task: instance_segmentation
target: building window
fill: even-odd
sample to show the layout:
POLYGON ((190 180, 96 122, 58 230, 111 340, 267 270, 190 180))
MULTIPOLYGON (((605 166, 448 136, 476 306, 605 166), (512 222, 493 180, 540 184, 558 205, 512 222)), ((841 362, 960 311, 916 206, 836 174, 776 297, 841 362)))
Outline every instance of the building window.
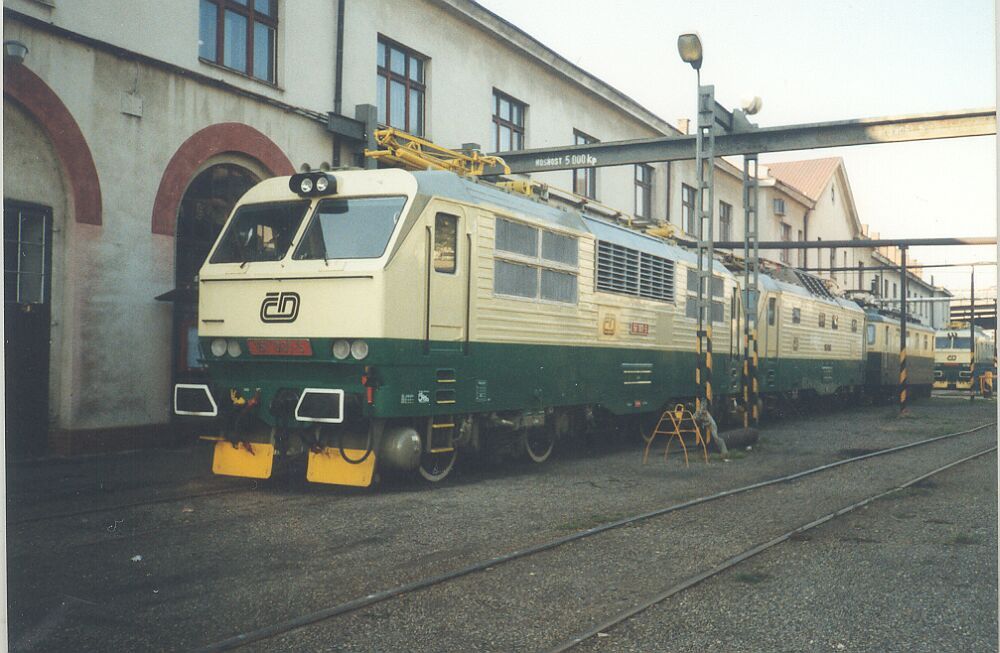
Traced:
POLYGON ((835 203, 835 185, 831 185, 831 203, 835 203))
MULTIPOLYGON (((573 193, 592 199, 596 199, 596 168, 573 169, 573 193)), ((574 145, 580 145, 600 142, 597 139, 577 130, 574 130, 574 145)))
POLYGON ((898 298, 899 294, 897 284, 896 282, 893 282, 892 287, 893 285, 893 292, 892 297, 894 298, 898 298))
POLYGON ((635 213, 636 217, 651 218, 651 208, 653 169, 650 165, 638 164, 635 167, 635 213))
POLYGON ((829 274, 832 280, 835 276, 834 268, 836 267, 836 248, 830 248, 829 265, 830 269, 829 274))
POLYGON ((697 236, 697 217, 695 208, 696 198, 696 193, 694 188, 682 183, 682 191, 681 195, 682 205, 681 219, 683 228, 692 236, 697 236))
MULTIPOLYGON (((791 229, 790 225, 781 222, 781 240, 784 242, 791 242, 791 229)), ((780 250, 780 261, 786 264, 790 264, 790 250, 786 249, 780 250)))
POLYGON ((426 58, 398 44, 380 37, 378 41, 377 75, 377 91, 378 123, 423 137, 425 128, 425 80, 426 58))
POLYGON ((725 202, 720 202, 719 235, 718 240, 727 241, 732 240, 731 235, 732 237, 732 205, 725 202))
POLYGON ((565 303, 577 303, 577 292, 578 243, 575 238, 539 229, 535 227, 497 217, 495 246, 496 256, 494 270, 494 290, 496 294, 565 303))
MULTIPOLYGON (((806 249, 800 249, 798 252, 798 264, 801 268, 806 266, 805 258, 806 254, 806 249)), ((804 241, 804 234, 803 230, 798 230, 798 239, 799 243, 804 241)))
POLYGON ((525 119, 526 105, 510 96, 494 89, 493 94, 493 125, 492 130, 494 151, 499 152, 524 149, 525 131, 525 119))
POLYGON ((52 252, 52 219, 50 209, 26 206, 5 202, 3 219, 4 261, 4 304, 50 304, 52 252))
POLYGON ((773 211, 775 215, 784 215, 786 210, 785 201, 783 198, 773 198, 773 211))
POLYGON ((218 64, 254 78, 270 83, 275 83, 275 62, 277 22, 277 0, 200 0, 199 58, 218 64))

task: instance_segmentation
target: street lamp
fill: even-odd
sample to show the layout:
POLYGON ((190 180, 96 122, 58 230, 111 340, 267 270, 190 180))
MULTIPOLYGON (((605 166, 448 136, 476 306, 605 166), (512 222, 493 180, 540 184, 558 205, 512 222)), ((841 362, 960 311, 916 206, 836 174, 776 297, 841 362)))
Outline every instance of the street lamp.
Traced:
POLYGON ((696 70, 700 70, 703 57, 702 45, 699 36, 696 32, 681 34, 678 38, 678 51, 683 61, 690 64, 696 70))
POLYGON ((22 64, 29 50, 27 46, 21 42, 14 40, 4 41, 4 55, 5 59, 16 64, 22 64))

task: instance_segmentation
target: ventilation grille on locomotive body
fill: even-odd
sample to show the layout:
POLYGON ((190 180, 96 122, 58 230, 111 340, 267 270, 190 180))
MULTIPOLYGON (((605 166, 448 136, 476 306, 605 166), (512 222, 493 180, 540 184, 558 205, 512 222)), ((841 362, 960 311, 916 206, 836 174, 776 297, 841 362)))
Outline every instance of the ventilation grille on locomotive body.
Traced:
POLYGON ((597 290, 631 295, 668 302, 674 302, 674 262, 670 260, 606 241, 598 241, 597 268, 597 290))

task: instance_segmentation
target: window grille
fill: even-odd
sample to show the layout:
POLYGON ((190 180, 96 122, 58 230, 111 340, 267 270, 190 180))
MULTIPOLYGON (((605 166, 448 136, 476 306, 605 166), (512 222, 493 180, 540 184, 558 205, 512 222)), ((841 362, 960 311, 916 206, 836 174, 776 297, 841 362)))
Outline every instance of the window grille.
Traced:
POLYGON ((530 226, 498 218, 496 222, 496 249, 534 258, 538 256, 538 230, 530 226))
POLYGON ((500 294, 531 298, 537 297, 538 292, 537 269, 530 266, 501 260, 495 260, 494 287, 496 293, 500 294))
POLYGON ((542 258, 546 260, 573 266, 578 265, 578 248, 576 239, 571 237, 546 231, 542 231, 542 258))
POLYGON ((672 302, 674 298, 674 262, 668 259, 645 253, 614 243, 598 241, 597 277, 597 289, 605 291, 638 296, 663 301, 672 302))

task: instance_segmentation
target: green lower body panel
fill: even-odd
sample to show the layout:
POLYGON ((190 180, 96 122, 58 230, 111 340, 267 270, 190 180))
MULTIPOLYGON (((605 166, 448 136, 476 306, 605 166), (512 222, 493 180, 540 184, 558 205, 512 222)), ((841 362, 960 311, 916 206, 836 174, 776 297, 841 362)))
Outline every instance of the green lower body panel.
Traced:
MULTIPOLYGON (((235 359, 224 357, 207 360, 214 395, 220 404, 230 403, 235 389, 237 402, 256 396, 257 414, 270 425, 276 424, 271 404, 284 388, 298 393, 304 388, 343 389, 345 397, 344 416, 390 418, 511 411, 531 411, 563 406, 599 406, 617 415, 653 412, 668 404, 696 396, 695 372, 698 361, 694 352, 616 348, 482 343, 444 343, 398 340, 368 340, 369 354, 363 361, 333 359, 325 342, 312 344, 313 355, 305 358, 241 356, 235 359)), ((759 374, 762 393, 808 390, 826 394, 863 384, 864 369, 861 361, 787 360, 761 359, 759 374)), ((713 354, 712 389, 716 399, 741 394, 740 360, 726 352, 713 354)), ((292 423, 287 426, 304 427, 306 423, 292 423)))

